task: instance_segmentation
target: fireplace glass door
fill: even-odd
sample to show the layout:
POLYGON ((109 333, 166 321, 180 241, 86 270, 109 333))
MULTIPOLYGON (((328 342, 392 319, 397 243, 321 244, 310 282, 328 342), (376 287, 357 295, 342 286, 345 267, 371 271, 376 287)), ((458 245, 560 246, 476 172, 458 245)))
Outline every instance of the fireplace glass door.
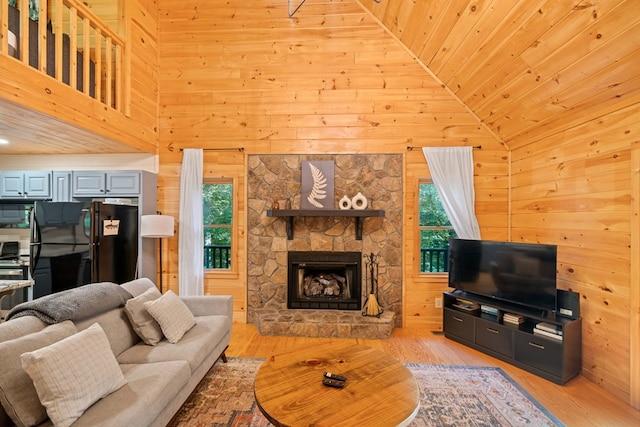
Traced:
POLYGON ((290 251, 288 255, 288 292, 287 307, 291 309, 321 309, 344 310, 360 310, 362 298, 361 269, 361 252, 322 252, 318 251, 304 252, 290 251))

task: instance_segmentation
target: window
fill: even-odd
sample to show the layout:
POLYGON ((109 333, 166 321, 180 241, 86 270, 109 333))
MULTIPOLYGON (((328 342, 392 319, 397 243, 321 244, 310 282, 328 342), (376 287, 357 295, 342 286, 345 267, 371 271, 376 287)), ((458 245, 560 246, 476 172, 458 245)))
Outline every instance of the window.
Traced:
POLYGON ((233 184, 228 180, 205 180, 203 187, 203 214, 204 236, 204 269, 216 269, 229 270, 231 267, 231 253, 233 214, 233 184))
POLYGON ((420 181, 419 188, 419 219, 420 241, 420 273, 442 273, 448 271, 448 239, 457 237, 444 210, 434 185, 431 181, 420 181))

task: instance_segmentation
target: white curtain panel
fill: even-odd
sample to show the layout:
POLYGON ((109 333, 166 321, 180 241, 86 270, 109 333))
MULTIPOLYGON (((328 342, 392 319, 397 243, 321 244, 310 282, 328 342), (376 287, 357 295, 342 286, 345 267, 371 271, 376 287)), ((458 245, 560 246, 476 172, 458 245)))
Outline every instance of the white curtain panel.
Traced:
POLYGON ((203 149, 184 149, 183 154, 183 161, 181 170, 180 193, 179 249, 179 295, 184 296, 199 296, 204 294, 204 270, 203 266, 204 248, 202 189, 203 179, 203 149))
POLYGON ((423 152, 430 170, 432 179, 445 211, 453 227, 459 238, 480 240, 481 236, 479 227, 475 213, 474 170, 472 147, 423 147, 423 152))

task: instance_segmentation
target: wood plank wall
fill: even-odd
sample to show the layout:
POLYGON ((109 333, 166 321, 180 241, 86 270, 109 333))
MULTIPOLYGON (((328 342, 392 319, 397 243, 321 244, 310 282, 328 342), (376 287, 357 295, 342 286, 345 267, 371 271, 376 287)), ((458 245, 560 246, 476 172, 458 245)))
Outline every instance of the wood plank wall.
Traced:
MULTIPOLYGON (((244 321, 247 248, 244 237, 246 154, 251 153, 352 152, 405 154, 404 326, 440 329, 441 311, 434 308, 434 299, 446 287, 445 278, 417 274, 416 203, 417 182, 429 174, 420 150, 406 151, 407 146, 440 145, 483 145, 475 151, 477 212, 484 238, 559 244, 561 287, 582 293, 584 375, 635 407, 640 409, 640 204, 640 155, 637 119, 639 113, 638 66, 639 2, 632 0, 573 2, 519 0, 511 2, 360 0, 375 18, 363 11, 356 0, 308 0, 293 18, 287 18, 286 2, 280 0, 211 2, 164 0, 136 0, 131 11, 130 45, 136 58, 131 67, 133 90, 131 120, 102 111, 65 88, 49 90, 49 81, 10 58, 0 57, 0 94, 4 98, 126 143, 135 149, 154 152, 159 132, 159 207, 165 213, 178 216, 181 147, 246 148, 243 153, 233 150, 205 154, 205 176, 235 179, 238 225, 233 239, 239 253, 232 273, 207 276, 206 292, 234 294, 236 321, 244 321), (495 141, 492 131, 505 141, 506 147, 495 141)), ((164 281, 177 291, 177 240, 166 239, 164 281)), ((51 152, 63 151, 58 136, 51 152)))
POLYGON ((550 243, 559 246, 559 287, 582 293, 583 337, 583 374, 640 410, 640 289, 638 203, 639 180, 637 119, 640 102, 640 37, 640 3, 633 0, 550 1, 517 0, 505 2, 467 0, 441 1, 360 0, 362 4, 428 67, 510 148, 512 175, 511 238, 516 241, 550 243))
POLYGON ((537 139, 534 135, 527 145, 513 151, 512 178, 512 236, 514 240, 546 242, 558 245, 558 284, 560 288, 580 292, 583 323, 583 374, 629 403, 632 385, 629 380, 637 369, 637 363, 638 342, 632 333, 634 322, 637 329, 637 319, 632 308, 638 292, 637 273, 631 266, 638 264, 638 259, 631 259, 632 248, 638 246, 638 230, 632 235, 633 223, 638 221, 638 212, 633 207, 638 192, 632 192, 632 183, 639 170, 638 160, 632 161, 633 150, 638 140, 640 129, 637 119, 640 105, 621 109, 580 125, 566 128, 559 126, 554 136, 537 139))
MULTIPOLYGON (((244 322, 246 307, 246 237, 242 231, 246 214, 244 190, 246 173, 245 160, 247 154, 336 153, 401 153, 405 155, 406 178, 405 183, 404 276, 405 326, 441 330, 442 311, 436 308, 434 299, 447 289, 445 276, 419 275, 416 266, 419 251, 415 225, 418 180, 430 176, 421 149, 408 151, 407 146, 481 145, 482 149, 474 151, 479 224, 487 237, 504 239, 507 235, 508 179, 507 150, 482 125, 387 32, 353 0, 308 0, 292 19, 287 16, 287 2, 276 0, 210 2, 162 0, 160 4, 160 148, 159 205, 162 212, 179 217, 179 180, 182 157, 181 148, 232 148, 227 151, 205 151, 205 177, 233 178, 238 185, 236 195, 239 225, 232 245, 238 247, 237 264, 229 274, 206 273, 204 292, 233 294, 236 321, 244 322), (244 147, 243 154, 233 148, 244 147)), ((168 240, 163 282, 178 291, 177 238, 168 240)))

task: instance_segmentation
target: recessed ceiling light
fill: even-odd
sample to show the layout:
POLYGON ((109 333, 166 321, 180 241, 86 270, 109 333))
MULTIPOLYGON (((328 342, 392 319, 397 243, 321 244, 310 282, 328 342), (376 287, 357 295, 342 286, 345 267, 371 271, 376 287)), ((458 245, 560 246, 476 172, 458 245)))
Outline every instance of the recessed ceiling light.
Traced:
POLYGON ((9 144, 9 141, 5 139, 0 138, 0 145, 4 145, 9 144))

